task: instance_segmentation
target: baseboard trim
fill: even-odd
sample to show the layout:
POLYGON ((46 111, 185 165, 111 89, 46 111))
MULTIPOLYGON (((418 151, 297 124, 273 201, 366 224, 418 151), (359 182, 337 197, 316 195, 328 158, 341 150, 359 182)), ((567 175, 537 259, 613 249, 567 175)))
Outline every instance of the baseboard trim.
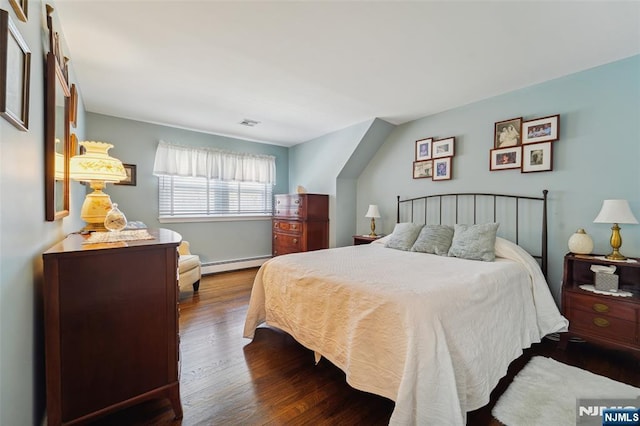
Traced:
POLYGON ((203 263, 201 266, 201 271, 203 275, 231 271, 249 268, 258 267, 271 258, 271 256, 263 256, 261 257, 243 259, 238 259, 216 262, 203 263))

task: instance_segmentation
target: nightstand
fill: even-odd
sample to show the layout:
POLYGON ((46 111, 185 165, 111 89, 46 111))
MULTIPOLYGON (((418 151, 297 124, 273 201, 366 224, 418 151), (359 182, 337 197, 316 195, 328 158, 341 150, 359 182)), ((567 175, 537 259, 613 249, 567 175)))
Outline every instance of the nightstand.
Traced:
POLYGON ((640 358, 640 263, 637 258, 635 263, 612 261, 607 260, 602 256, 591 256, 567 254, 564 259, 564 268, 562 290, 562 313, 569 321, 569 333, 562 333, 561 340, 561 346, 565 346, 569 336, 576 336, 593 343, 616 349, 629 350, 636 356, 640 358), (591 265, 615 265, 618 278, 618 290, 632 293, 631 297, 625 297, 595 293, 580 288, 581 285, 594 285, 594 273, 590 269, 591 265))
POLYGON ((372 237, 373 236, 363 235, 353 235, 353 245, 358 245, 367 244, 371 243, 371 242, 383 237, 385 235, 379 235, 372 237))

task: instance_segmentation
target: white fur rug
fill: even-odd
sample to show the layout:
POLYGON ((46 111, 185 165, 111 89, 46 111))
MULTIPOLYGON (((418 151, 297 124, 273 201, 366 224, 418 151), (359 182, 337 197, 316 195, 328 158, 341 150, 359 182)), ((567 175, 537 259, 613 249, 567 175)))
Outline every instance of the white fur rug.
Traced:
POLYGON ((549 358, 537 356, 532 358, 530 362, 515 376, 513 381, 498 401, 492 411, 493 416, 505 425, 512 426, 546 426, 550 425, 559 426, 565 425, 572 426, 576 425, 576 399, 581 398, 610 398, 633 399, 640 396, 640 389, 592 373, 581 369, 561 363, 549 358))

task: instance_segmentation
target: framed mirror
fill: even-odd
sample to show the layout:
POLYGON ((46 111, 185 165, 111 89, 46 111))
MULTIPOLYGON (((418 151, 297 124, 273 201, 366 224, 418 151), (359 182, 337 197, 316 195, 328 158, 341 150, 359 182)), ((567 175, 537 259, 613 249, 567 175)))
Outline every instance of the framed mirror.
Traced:
POLYGON ((69 138, 70 134, 69 107, 70 92, 68 84, 62 70, 54 53, 48 52, 46 60, 47 69, 45 85, 46 89, 45 116, 45 213, 46 221, 53 221, 69 215, 69 170, 70 147, 69 138))

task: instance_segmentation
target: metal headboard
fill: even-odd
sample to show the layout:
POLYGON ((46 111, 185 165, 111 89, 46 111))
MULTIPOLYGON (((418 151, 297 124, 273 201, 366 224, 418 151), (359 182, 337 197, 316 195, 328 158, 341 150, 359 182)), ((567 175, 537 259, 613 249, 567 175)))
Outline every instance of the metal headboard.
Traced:
POLYGON ((396 223, 400 223, 401 207, 410 207, 410 221, 414 223, 414 206, 418 203, 424 203, 424 223, 427 223, 428 215, 428 203, 437 200, 439 207, 439 213, 438 222, 442 225, 442 208, 443 204, 442 200, 446 198, 455 198, 455 223, 458 223, 458 211, 460 199, 472 199, 473 211, 473 224, 476 224, 477 210, 477 203, 478 197, 489 197, 493 199, 493 220, 496 222, 497 200, 515 200, 515 243, 519 245, 519 209, 521 200, 529 200, 542 202, 541 246, 540 254, 532 253, 532 256, 541 262, 541 269, 546 278, 547 274, 547 198, 548 190, 542 190, 543 197, 537 197, 503 194, 481 193, 460 193, 438 194, 400 200, 401 196, 397 196, 397 214, 396 223))

